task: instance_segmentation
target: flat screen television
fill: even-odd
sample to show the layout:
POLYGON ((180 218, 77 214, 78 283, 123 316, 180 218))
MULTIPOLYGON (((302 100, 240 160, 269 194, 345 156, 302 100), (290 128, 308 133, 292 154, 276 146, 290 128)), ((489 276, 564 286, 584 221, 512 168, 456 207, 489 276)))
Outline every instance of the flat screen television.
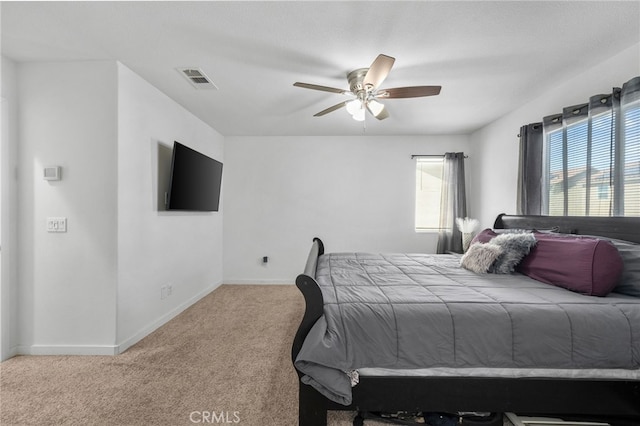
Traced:
POLYGON ((166 210, 203 211, 218 211, 221 188, 223 164, 218 161, 192 149, 176 141, 173 147, 169 190, 166 210))

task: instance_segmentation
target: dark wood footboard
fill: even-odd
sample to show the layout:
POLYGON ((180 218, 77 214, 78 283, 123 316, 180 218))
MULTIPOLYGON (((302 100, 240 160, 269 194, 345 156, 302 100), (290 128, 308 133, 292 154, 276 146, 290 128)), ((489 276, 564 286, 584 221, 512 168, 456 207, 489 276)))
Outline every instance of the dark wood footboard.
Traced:
MULTIPOLYGON (((318 257, 324 254, 324 246, 320 238, 314 238, 311 250, 308 256, 304 272, 296 278, 296 285, 303 295, 305 300, 305 312, 292 344, 292 362, 294 363, 305 339, 313 325, 323 315, 323 297, 320 289, 315 279, 318 257)), ((329 401, 312 387, 299 381, 299 425, 312 426, 325 426, 327 421, 327 410, 329 401)), ((303 375, 296 369, 299 378, 303 375)))
MULTIPOLYGON (((353 390, 353 403, 349 406, 343 406, 327 399, 313 388, 299 381, 299 426, 326 426, 328 410, 374 411, 391 412, 401 411, 448 412, 467 411, 512 412, 531 415, 547 415, 576 419, 586 419, 607 421, 614 426, 640 426, 640 380, 578 379, 449 377, 368 377, 360 377, 360 382, 353 390)), ((595 218, 593 222, 586 218, 566 218, 533 216, 511 216, 501 215, 496 219, 495 228, 507 228, 550 229, 557 227, 560 231, 593 235, 598 235, 640 242, 640 218, 595 218)), ((323 297, 315 278, 318 257, 324 253, 324 246, 321 240, 315 238, 303 273, 297 277, 296 284, 304 296, 306 307, 305 313, 292 345, 292 361, 294 362, 310 329, 323 314, 323 297)))
POLYGON ((300 274, 296 279, 296 285, 303 295, 305 300, 305 312, 303 318, 295 336, 292 346, 292 361, 294 363, 305 339, 311 328, 315 323, 323 314, 323 297, 320 289, 315 279, 318 257, 324 254, 324 246, 322 242, 319 238, 314 238, 311 250, 309 254, 303 274, 300 274))

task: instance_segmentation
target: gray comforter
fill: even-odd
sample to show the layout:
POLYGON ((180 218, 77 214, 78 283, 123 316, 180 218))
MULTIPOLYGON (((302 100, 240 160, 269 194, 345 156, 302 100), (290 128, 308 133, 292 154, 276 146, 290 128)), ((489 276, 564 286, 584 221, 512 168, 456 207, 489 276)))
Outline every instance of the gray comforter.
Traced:
POLYGON ((311 329, 295 362, 296 368, 304 374, 303 382, 312 385, 331 400, 347 405, 351 403, 351 384, 345 372, 366 367, 409 369, 438 367, 541 368, 611 368, 640 369, 640 299, 613 293, 606 297, 585 296, 519 275, 476 274, 459 267, 459 257, 454 255, 398 254, 381 255, 331 253, 319 257, 316 278, 324 298, 324 314, 311 329))

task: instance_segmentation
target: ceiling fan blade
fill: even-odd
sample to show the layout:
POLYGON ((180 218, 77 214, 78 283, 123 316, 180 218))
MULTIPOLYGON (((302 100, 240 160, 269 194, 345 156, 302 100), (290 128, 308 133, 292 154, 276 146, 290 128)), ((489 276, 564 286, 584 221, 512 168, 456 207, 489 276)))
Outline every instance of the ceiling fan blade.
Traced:
POLYGON ((341 89, 324 86, 318 85, 299 82, 292 84, 297 87, 305 88, 309 89, 322 91, 341 94, 345 93, 349 93, 348 91, 341 89))
POLYGON ((375 90, 384 80, 388 75, 395 61, 395 58, 386 55, 380 54, 374 61, 369 68, 367 73, 364 78, 363 83, 365 87, 370 86, 375 90))
POLYGON ((344 101, 340 103, 339 103, 319 112, 313 115, 316 117, 322 116, 341 108, 345 106, 347 102, 348 101, 344 101))
POLYGON ((376 96, 382 98, 406 98, 421 97, 438 95, 441 90, 441 86, 413 86, 411 87, 405 87, 386 89, 380 90, 376 96))

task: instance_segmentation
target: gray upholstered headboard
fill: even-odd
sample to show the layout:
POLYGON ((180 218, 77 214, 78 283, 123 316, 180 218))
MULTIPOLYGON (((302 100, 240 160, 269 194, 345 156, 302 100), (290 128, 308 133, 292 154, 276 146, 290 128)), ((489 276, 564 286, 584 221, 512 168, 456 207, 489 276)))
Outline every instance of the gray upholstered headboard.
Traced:
POLYGON ((511 229, 515 228, 528 229, 553 230, 557 232, 584 235, 592 235, 624 240, 640 243, 640 217, 590 217, 568 216, 541 216, 511 215, 501 214, 495 219, 494 228, 499 229, 511 229))

